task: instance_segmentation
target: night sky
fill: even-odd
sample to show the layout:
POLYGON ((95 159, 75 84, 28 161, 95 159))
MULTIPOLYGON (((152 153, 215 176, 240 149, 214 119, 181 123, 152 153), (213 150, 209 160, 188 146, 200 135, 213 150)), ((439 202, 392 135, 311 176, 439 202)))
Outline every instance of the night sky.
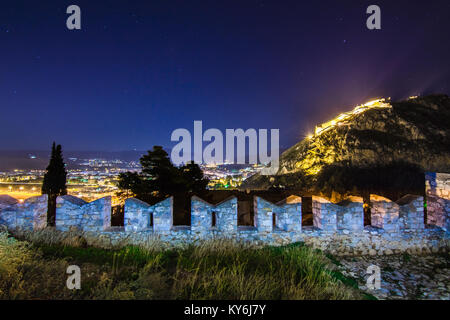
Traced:
POLYGON ((47 150, 55 139, 66 150, 97 150, 101 151, 146 150, 156 144, 171 147, 170 136, 175 128, 186 128, 193 131, 193 120, 202 120, 204 129, 211 128, 280 128, 281 147, 291 146, 313 130, 316 125, 375 97, 407 98, 412 95, 435 93, 450 94, 450 1, 282 1, 245 0, 235 1, 162 1, 79 1, 2 1, 0 5, 0 116, 0 150, 47 150), (82 14, 82 30, 71 31, 66 28, 66 8, 73 3, 80 6, 82 14), (366 28, 366 7, 374 3, 381 7, 382 30, 371 31, 366 28))

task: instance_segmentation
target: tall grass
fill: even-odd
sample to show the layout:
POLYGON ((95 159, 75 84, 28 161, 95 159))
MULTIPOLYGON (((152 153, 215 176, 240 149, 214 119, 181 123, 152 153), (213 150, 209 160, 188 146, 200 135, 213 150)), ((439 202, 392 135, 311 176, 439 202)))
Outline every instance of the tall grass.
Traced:
POLYGON ((48 298, 59 299, 70 299, 73 295, 69 292, 64 290, 66 278, 65 271, 68 265, 67 262, 61 259, 54 259, 50 262, 43 259, 41 252, 33 250, 33 247, 28 243, 11 238, 6 232, 0 232, 0 299, 44 299, 48 298))
POLYGON ((271 247, 260 249, 254 249, 212 242, 196 247, 191 247, 178 253, 177 266, 174 278, 173 296, 177 298, 186 299, 324 299, 348 299, 356 297, 355 293, 344 286, 336 279, 326 267, 326 258, 321 254, 303 245, 292 246, 281 248, 271 247))
POLYGON ((242 244, 224 240, 209 241, 176 249, 166 250, 154 247, 148 248, 129 246, 114 250, 74 246, 38 241, 32 245, 27 242, 14 240, 5 233, 0 233, 0 298, 5 299, 209 299, 357 299, 362 297, 357 290, 344 284, 327 268, 328 260, 323 254, 301 244, 297 244, 284 247, 269 247, 258 249, 242 244), (65 286, 67 276, 65 272, 68 264, 78 264, 82 272, 82 290, 69 291, 65 286))

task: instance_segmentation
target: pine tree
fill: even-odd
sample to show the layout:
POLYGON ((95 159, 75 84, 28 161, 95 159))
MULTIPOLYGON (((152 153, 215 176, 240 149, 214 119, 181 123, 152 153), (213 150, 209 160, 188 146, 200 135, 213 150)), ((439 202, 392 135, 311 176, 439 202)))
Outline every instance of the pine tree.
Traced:
POLYGON ((118 195, 124 197, 132 195, 142 200, 152 203, 156 201, 160 201, 167 196, 179 193, 198 193, 205 191, 209 180, 204 177, 201 168, 196 164, 192 162, 178 168, 173 165, 166 151, 160 146, 154 146, 153 150, 149 150, 147 154, 142 156, 140 160, 142 171, 141 173, 128 172, 120 174, 118 186, 120 190, 118 195))
POLYGON ((53 226, 55 225, 56 207, 56 200, 57 196, 63 195, 67 195, 67 189, 66 184, 67 174, 64 163, 62 155, 62 149, 60 144, 55 147, 55 141, 52 146, 51 158, 45 172, 42 188, 42 194, 48 194, 48 210, 47 219, 48 225, 53 226))
POLYGON ((183 187, 179 170, 173 165, 166 151, 165 152, 161 146, 154 146, 152 150, 145 155, 141 157, 140 161, 142 168, 142 173, 141 177, 143 181, 141 185, 143 191, 147 192, 149 191, 157 197, 155 198, 163 198, 167 195, 176 191, 183 187))
POLYGON ((185 187, 188 192, 199 193, 205 190, 209 182, 208 178, 205 178, 201 169, 197 164, 191 161, 180 168, 181 173, 183 178, 183 183, 185 187))

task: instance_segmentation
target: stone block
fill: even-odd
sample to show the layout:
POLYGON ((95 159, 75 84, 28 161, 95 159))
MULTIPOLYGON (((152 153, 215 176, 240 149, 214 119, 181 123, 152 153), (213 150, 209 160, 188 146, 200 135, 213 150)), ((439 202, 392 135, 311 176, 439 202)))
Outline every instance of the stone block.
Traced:
POLYGON ((151 223, 153 212, 153 206, 145 202, 135 198, 130 198, 125 200, 124 217, 124 227, 126 232, 138 232, 142 231, 153 230, 151 223))
POLYGON ((345 230, 355 232, 361 232, 364 228, 364 215, 363 198, 359 197, 352 196, 338 203, 337 220, 337 230, 345 230))
POLYGON ((389 233, 398 233, 400 229, 399 216, 400 209, 398 204, 384 197, 372 194, 370 195, 371 211, 371 222, 374 227, 380 228, 389 233))
POLYGON ((314 196, 312 197, 313 207, 313 223, 315 227, 321 230, 327 232, 335 232, 337 229, 337 213, 340 209, 339 206, 331 202, 327 199, 323 197, 314 196))
POLYGON ((406 195, 395 202, 399 205, 399 225, 400 231, 420 231, 424 230, 425 226, 424 221, 424 200, 422 196, 412 195, 406 195))

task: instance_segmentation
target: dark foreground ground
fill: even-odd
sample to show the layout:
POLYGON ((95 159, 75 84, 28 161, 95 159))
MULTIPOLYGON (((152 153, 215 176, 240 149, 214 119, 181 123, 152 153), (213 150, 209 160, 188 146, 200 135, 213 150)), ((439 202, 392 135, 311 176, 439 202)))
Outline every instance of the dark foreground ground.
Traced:
POLYGON ((381 256, 375 257, 371 256, 359 257, 335 257, 336 268, 346 276, 357 280, 359 288, 373 295, 379 299, 419 299, 450 300, 450 256, 447 254, 413 255, 405 254, 401 255, 381 256), (367 269, 371 265, 376 265, 380 267, 381 271, 381 289, 373 291, 369 290, 366 285, 367 269))
POLYGON ((115 250, 86 247, 81 243, 69 243, 65 245, 50 245, 48 239, 44 242, 33 240, 33 244, 15 239, 5 232, 0 232, 0 299, 251 299, 292 299, 296 300, 313 299, 386 299, 449 299, 449 279, 448 255, 369 257, 333 257, 299 243, 281 247, 254 248, 225 241, 212 241, 176 249, 165 250, 155 247, 127 247, 115 250), (382 280, 381 289, 372 291, 365 286, 367 276, 366 271, 369 264, 380 265, 382 280), (66 286, 68 265, 78 265, 81 271, 81 290, 69 290, 66 286))

